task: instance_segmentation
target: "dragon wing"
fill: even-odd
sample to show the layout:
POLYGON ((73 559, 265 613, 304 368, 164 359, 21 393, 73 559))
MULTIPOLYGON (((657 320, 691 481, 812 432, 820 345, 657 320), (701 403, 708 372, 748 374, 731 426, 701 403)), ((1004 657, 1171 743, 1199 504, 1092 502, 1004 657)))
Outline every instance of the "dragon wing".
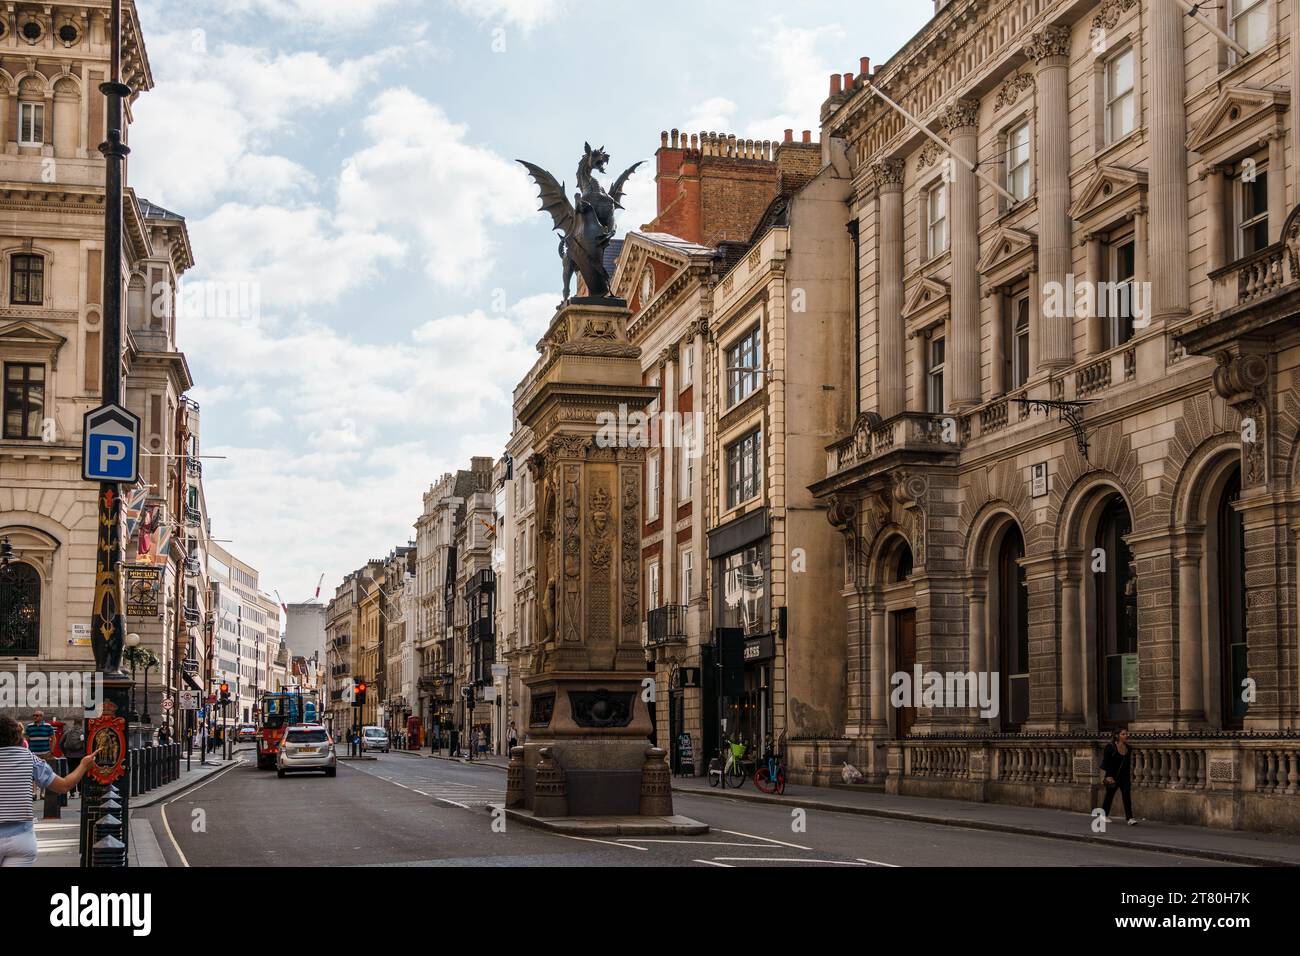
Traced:
POLYGON ((516 161, 526 168, 538 187, 542 210, 550 213, 554 222, 554 229, 567 236, 571 234, 574 228, 576 213, 565 192, 565 187, 561 184, 547 171, 531 163, 521 160, 516 161))
POLYGON ((644 161, 639 161, 627 169, 618 177, 609 193, 610 198, 614 201, 615 205, 622 209, 621 200, 624 193, 624 186, 627 180, 644 161))

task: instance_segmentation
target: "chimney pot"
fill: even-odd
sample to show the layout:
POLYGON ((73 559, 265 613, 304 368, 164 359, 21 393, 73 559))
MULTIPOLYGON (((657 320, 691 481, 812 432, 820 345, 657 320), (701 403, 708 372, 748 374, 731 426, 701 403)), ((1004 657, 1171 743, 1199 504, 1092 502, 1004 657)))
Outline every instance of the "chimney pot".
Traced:
POLYGON ((869 76, 871 72, 870 59, 869 57, 860 57, 860 74, 864 79, 869 76))
POLYGON ((793 142, 793 138, 794 130, 790 128, 784 129, 784 142, 793 142))
POLYGON ((852 90, 854 86, 854 74, 850 72, 846 72, 843 76, 843 87, 845 92, 852 90))
POLYGON ((671 130, 671 144, 673 148, 677 148, 679 143, 679 130, 675 128, 671 130))
POLYGON ((812 142, 811 137, 811 130, 802 130, 802 142, 807 144, 812 142))
POLYGON ((832 74, 830 77, 830 96, 838 95, 841 91, 841 85, 842 79, 840 74, 832 74))
POLYGON ((665 131, 661 131, 661 147, 669 147, 669 142, 668 133, 665 131))

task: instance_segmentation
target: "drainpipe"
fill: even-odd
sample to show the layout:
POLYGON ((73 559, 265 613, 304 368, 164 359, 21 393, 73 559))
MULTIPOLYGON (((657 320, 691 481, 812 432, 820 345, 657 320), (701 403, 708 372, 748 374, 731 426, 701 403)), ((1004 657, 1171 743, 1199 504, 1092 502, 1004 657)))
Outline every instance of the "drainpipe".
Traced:
POLYGON ((859 221, 855 218, 848 222, 846 227, 852 241, 853 249, 853 287, 852 291, 853 307, 854 352, 853 359, 854 405, 850 418, 850 422, 855 420, 861 409, 861 335, 860 312, 860 289, 861 267, 859 221))

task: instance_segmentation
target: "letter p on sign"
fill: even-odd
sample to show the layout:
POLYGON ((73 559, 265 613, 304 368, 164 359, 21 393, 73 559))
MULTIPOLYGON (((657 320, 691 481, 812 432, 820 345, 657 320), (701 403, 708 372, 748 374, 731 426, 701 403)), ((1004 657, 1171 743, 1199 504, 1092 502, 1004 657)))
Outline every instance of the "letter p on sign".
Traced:
POLYGON ((89 481, 134 484, 138 479, 140 419, 118 405, 105 405, 86 414, 84 421, 83 442, 83 478, 89 481))

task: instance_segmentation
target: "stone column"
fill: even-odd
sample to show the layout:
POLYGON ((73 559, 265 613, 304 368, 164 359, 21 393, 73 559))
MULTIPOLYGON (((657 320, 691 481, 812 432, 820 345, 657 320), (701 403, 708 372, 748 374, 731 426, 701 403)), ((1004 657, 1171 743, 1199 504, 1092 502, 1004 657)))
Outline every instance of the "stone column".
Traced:
MULTIPOLYGON (((968 604, 968 636, 969 640, 968 657, 970 671, 976 675, 978 681, 984 673, 988 671, 988 656, 986 626, 986 591, 981 583, 970 582, 967 596, 968 604)), ((970 707, 970 720, 976 728, 983 726, 986 720, 980 716, 979 707, 970 707)), ((999 706, 1006 706, 1006 701, 999 701, 999 706)))
POLYGON ((1152 284, 1152 320, 1157 322, 1187 315, 1189 311, 1188 256, 1188 218, 1184 37, 1185 12, 1175 3, 1150 4, 1150 81, 1146 91, 1150 107, 1148 131, 1151 137, 1151 157, 1149 169, 1149 191, 1151 236, 1149 268, 1152 284))
POLYGON ((1145 288, 1148 276, 1148 214, 1145 206, 1139 206, 1134 215, 1135 251, 1135 281, 1140 288, 1145 288))
MULTIPOLYGON (((1043 286, 1058 283, 1061 289, 1067 289, 1067 277, 1072 270, 1070 202, 1070 152, 1068 82, 1070 32, 1068 27, 1055 25, 1031 35, 1023 50, 1036 66, 1037 108, 1035 114, 1037 163, 1036 174, 1039 217, 1039 272, 1043 286)), ((1060 369, 1073 364, 1072 320, 1067 316, 1045 316, 1040 319, 1042 334, 1038 360, 1045 369, 1060 369)), ((1039 287, 1030 298, 1036 298, 1042 293, 1039 287)))
MULTIPOLYGON (((1289 211, 1286 204, 1286 177, 1285 144, 1282 134, 1278 132, 1268 138, 1268 180, 1267 184, 1269 225, 1269 243, 1275 243, 1281 238, 1282 230, 1289 211)), ((1298 16, 1300 12, 1293 9, 1292 16, 1298 16)))
POLYGON ((887 695, 886 660, 886 645, 887 613, 883 607, 877 606, 871 610, 870 641, 870 718, 872 726, 883 729, 887 727, 888 721, 886 709, 887 695))
POLYGON ((1201 588, 1201 556, 1203 552, 1199 533, 1194 536, 1190 535, 1183 549, 1176 554, 1178 566, 1178 671, 1179 677, 1177 719, 1184 728, 1205 721, 1203 688, 1202 621, 1203 594, 1201 588))
MULTIPOLYGON (((1105 319, 1102 315, 1100 296, 1094 296, 1092 312, 1087 316, 1087 355, 1094 356, 1105 350, 1105 319)), ((1095 289, 1100 289, 1104 276, 1101 238, 1095 234, 1090 234, 1086 237, 1088 280, 1095 289)))
POLYGON ((990 360, 991 372, 991 396, 996 397, 1006 394, 1007 386, 1008 348, 1014 344, 1014 329, 1008 339, 1008 317, 1007 308, 1008 298, 1004 289, 998 286, 990 295, 993 300, 994 320, 991 327, 992 337, 992 347, 990 360))
POLYGON ((877 313, 879 334, 878 365, 879 396, 878 409, 882 418, 888 419, 906 410, 904 348, 903 291, 904 265, 903 198, 902 194, 903 164, 900 160, 887 160, 873 165, 880 212, 879 253, 880 282, 877 313))
POLYGON ((929 328, 917 332, 911 336, 914 344, 913 349, 913 373, 914 389, 913 410, 923 412, 926 408, 926 375, 928 360, 928 351, 930 332, 929 328))
POLYGON ((1080 581, 1073 564, 1078 562, 1067 557, 1067 563, 1058 576, 1061 605, 1061 633, 1062 725, 1066 727, 1083 724, 1083 700, 1082 685, 1084 650, 1084 630, 1082 626, 1080 600, 1080 581))
POLYGON ((945 362, 953 410, 963 411, 981 403, 981 367, 978 216, 978 179, 960 159, 973 163, 977 160, 978 100, 964 99, 951 103, 941 119, 949 134, 951 144, 959 160, 952 163, 953 177, 950 187, 951 307, 951 326, 945 362))
POLYGON ((1207 261, 1208 271, 1213 271, 1223 267, 1227 262, 1225 243, 1226 239, 1225 199, 1226 195, 1224 169, 1218 166, 1208 166, 1205 171, 1207 220, 1207 261))

